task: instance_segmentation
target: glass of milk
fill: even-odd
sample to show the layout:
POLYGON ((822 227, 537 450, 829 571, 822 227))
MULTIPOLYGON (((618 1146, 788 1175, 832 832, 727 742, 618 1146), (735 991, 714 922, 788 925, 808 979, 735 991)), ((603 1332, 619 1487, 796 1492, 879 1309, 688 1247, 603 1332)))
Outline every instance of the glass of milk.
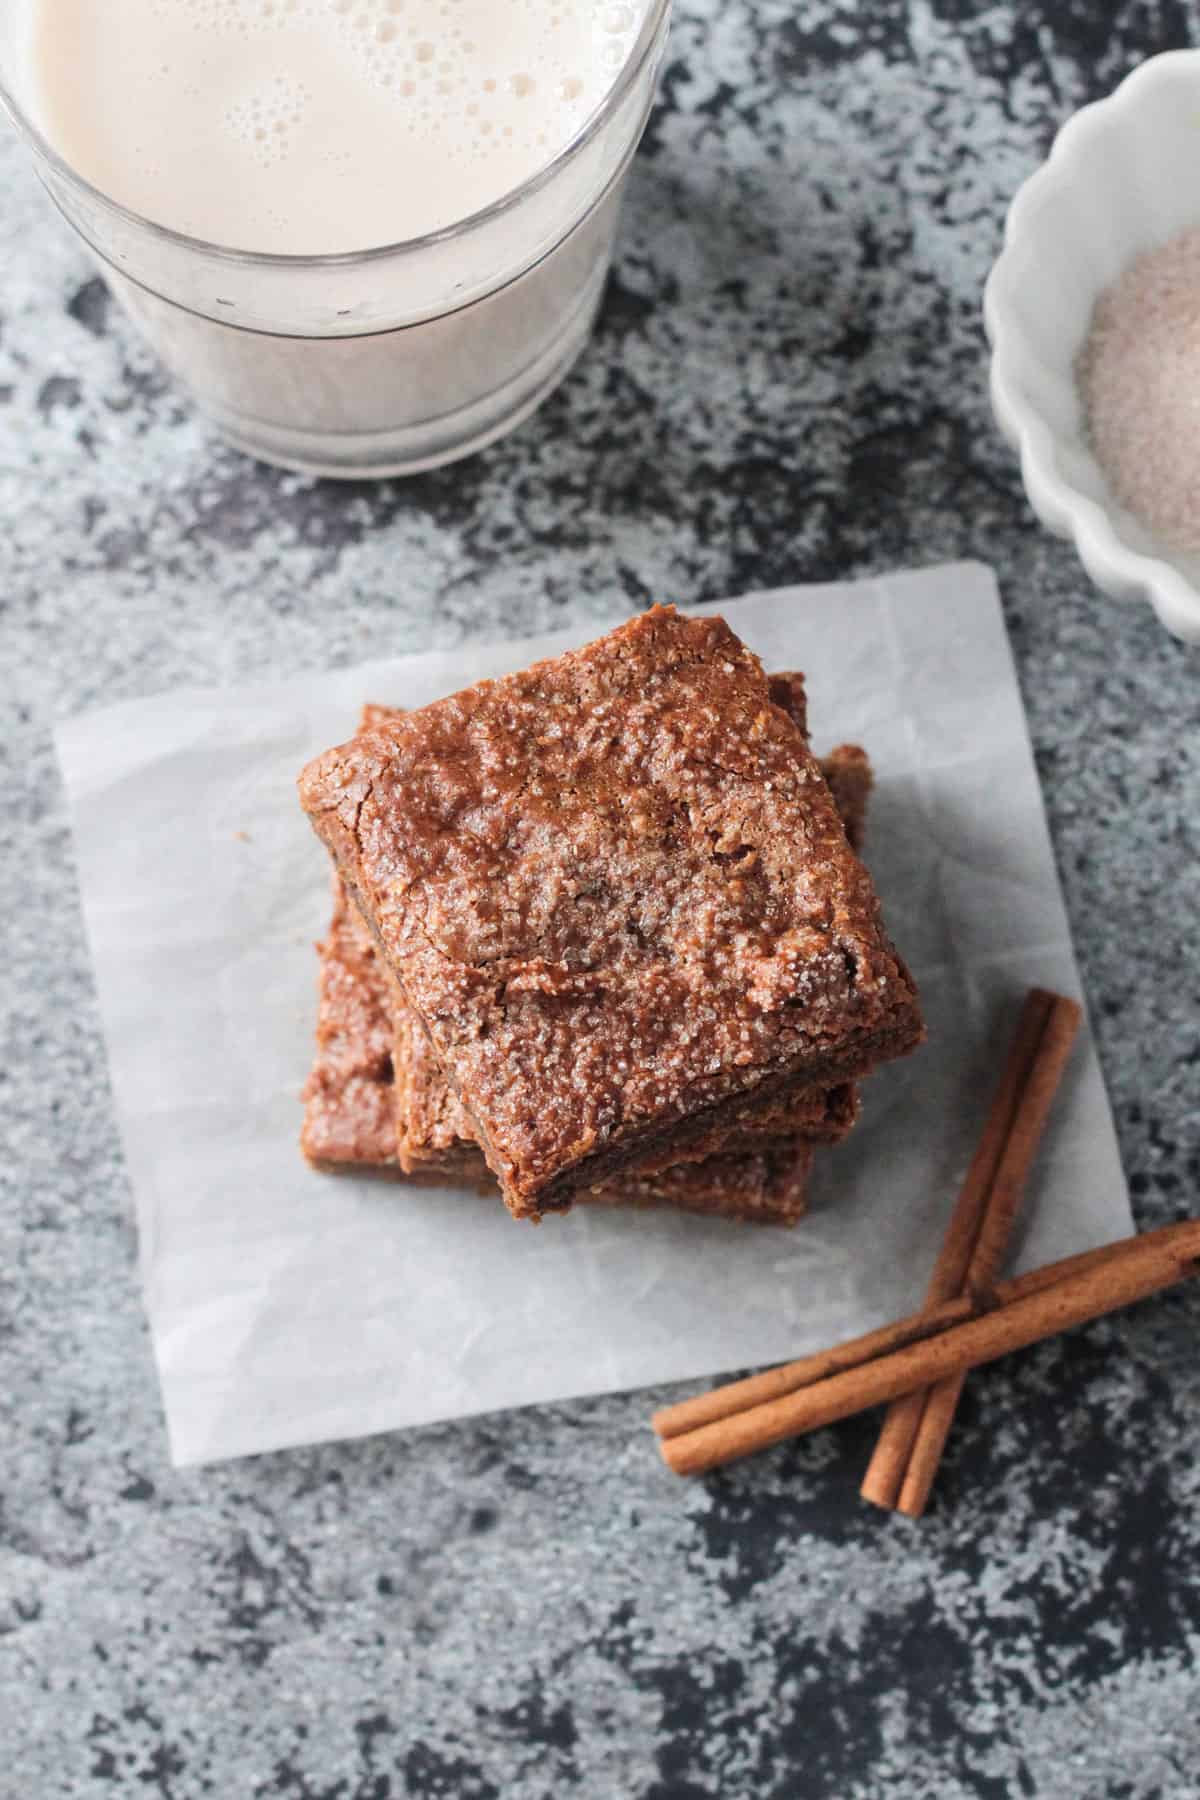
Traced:
POLYGON ((415 472, 470 454, 512 429, 555 388, 588 340, 609 265, 622 186, 651 106, 671 0, 119 0, 12 0, 0 22, 0 96, 31 149, 50 197, 91 248, 113 290, 167 364, 230 441, 255 456, 289 467, 349 478, 415 472))

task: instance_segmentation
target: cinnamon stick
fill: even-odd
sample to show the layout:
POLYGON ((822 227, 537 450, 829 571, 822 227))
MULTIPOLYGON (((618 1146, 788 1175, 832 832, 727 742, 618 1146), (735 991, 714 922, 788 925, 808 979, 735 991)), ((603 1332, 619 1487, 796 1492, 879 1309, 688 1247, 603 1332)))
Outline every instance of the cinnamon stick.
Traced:
POLYGON ((828 1349, 750 1377, 728 1383, 658 1411, 650 1420, 660 1438, 673 1438, 745 1412, 943 1332, 978 1315, 992 1305, 1040 1291, 1067 1275, 1089 1269, 1112 1256, 1111 1246, 1078 1254, 1012 1279, 990 1294, 963 1294, 930 1309, 925 1309, 828 1349))
MULTIPOLYGON (((961 1293, 997 1168, 1053 1002, 1053 995, 1035 988, 1026 997, 991 1108, 955 1204, 926 1295, 926 1307, 933 1307, 961 1293)), ((917 1393, 890 1407, 861 1489, 863 1497, 884 1508, 896 1505, 924 1409, 924 1396, 917 1393)))
MULTIPOLYGON (((1027 1179, 1080 1026, 1082 1011, 1077 1003, 1062 996, 1054 998, 1028 1080, 1018 1104, 1008 1141, 987 1200, 979 1234, 964 1281, 967 1291, 986 1291, 996 1281, 1005 1260, 1027 1179)), ((917 1428, 895 1507, 910 1518, 923 1515, 965 1383, 965 1374, 957 1374, 926 1392, 917 1428)))
MULTIPOLYGON (((970 1287, 988 1288, 1000 1271, 1031 1165, 1082 1016, 1078 1003, 1038 988, 1027 995, 997 1093, 962 1189, 930 1285, 926 1305, 935 1304, 970 1287)), ((860 1491, 864 1498, 882 1507, 897 1508, 915 1456, 922 1471, 908 1498, 914 1504, 921 1492, 927 1497, 959 1398, 947 1388, 931 1408, 931 1396, 917 1392, 894 1404, 889 1410, 860 1491)))
POLYGON ((1200 1221, 1191 1221, 1118 1242, 1103 1251, 1064 1261, 996 1286, 990 1310, 928 1338, 846 1370, 787 1395, 660 1442, 664 1459, 677 1474, 697 1474, 935 1383, 1132 1304, 1200 1273, 1200 1221))

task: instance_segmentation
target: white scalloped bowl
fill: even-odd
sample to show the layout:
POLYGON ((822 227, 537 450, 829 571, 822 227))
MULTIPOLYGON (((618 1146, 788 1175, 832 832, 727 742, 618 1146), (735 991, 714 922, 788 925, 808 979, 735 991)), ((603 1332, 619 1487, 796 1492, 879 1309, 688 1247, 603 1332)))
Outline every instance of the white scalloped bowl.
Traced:
POLYGON ((991 353, 991 401, 1001 429, 1020 457, 1024 486, 1036 515, 1053 533, 1073 541, 1090 579, 1112 597, 1147 599, 1165 625, 1180 638, 1200 643, 1200 556, 1179 553, 1159 543, 1115 500, 1090 448, 1075 369, 1097 298, 1137 254, 1200 222, 1200 49, 1159 54, 1142 65, 1106 100, 1084 107, 1059 132, 1048 160, 1019 190, 1007 217, 1005 247, 987 283, 984 308, 991 353))

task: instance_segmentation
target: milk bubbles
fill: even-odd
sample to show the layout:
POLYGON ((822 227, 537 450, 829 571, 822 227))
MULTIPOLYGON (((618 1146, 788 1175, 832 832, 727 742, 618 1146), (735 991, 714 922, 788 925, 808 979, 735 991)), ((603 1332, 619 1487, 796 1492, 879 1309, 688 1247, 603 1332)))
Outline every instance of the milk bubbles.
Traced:
POLYGON ((605 96, 636 43, 649 0, 119 0, 28 0, 34 9, 41 108, 48 133, 79 171, 134 209, 183 231, 245 248, 310 253, 359 249, 444 228, 518 187, 566 146, 605 96))
MULTIPOLYGON (((167 28, 187 27, 207 39, 275 40, 282 48, 299 27, 324 36, 350 61, 363 85, 391 102, 396 133, 422 139, 435 128, 443 150, 457 157, 488 155, 498 135, 535 153, 535 162, 566 142, 600 100, 629 55, 645 6, 615 0, 152 0, 152 12, 167 28)), ((243 93, 226 109, 229 128, 264 157, 282 157, 312 95, 304 84, 282 70, 260 89, 243 93)))

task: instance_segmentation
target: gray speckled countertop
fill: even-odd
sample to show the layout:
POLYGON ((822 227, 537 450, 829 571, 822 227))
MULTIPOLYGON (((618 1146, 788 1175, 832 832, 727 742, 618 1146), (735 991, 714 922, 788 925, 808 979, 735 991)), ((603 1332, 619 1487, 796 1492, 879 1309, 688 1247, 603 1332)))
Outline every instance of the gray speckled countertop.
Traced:
POLYGON ((1200 792, 1200 666, 1151 616, 1094 594, 1070 553, 1035 527, 987 410, 979 299, 1007 200, 1066 116, 1148 52, 1185 42, 1196 13, 1179 2, 970 6, 963 0, 681 0, 659 108, 632 183, 617 268, 595 347, 540 416, 478 460, 406 483, 346 489, 271 472, 221 448, 164 381, 43 199, 20 149, 0 143, 0 488, 4 497, 0 873, 4 924, 0 1316, 0 1793, 8 1800, 121 1795, 673 1800, 1035 1795, 1159 1800, 1200 1793, 1200 1379, 1195 1351, 1200 1295, 1185 1292, 1002 1365, 972 1383, 933 1513, 919 1526, 877 1515, 855 1497, 873 1429, 863 1420, 691 1487, 675 1483, 647 1452, 645 1392, 178 1474, 168 1466, 50 727, 55 716, 126 695, 576 623, 655 597, 691 599, 969 554, 998 569, 1082 967, 1141 1225, 1195 1210, 1200 1192, 1200 792))

